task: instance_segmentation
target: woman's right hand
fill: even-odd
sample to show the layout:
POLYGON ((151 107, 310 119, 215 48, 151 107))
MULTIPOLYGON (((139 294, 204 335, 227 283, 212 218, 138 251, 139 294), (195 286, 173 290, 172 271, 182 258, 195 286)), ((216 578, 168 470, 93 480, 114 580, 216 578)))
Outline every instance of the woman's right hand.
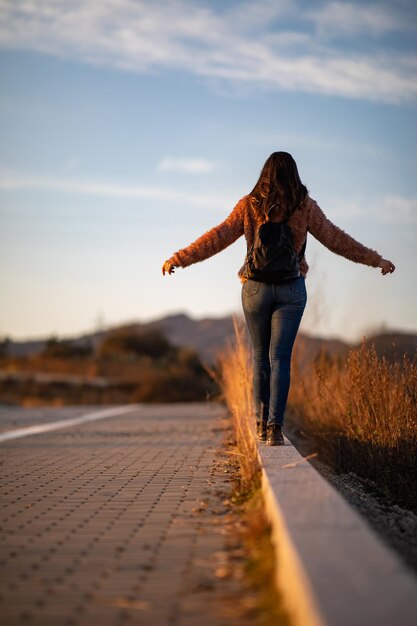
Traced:
POLYGON ((383 275, 394 272, 395 268, 394 264, 390 261, 389 260, 381 259, 381 260, 378 266, 379 267, 381 268, 381 272, 383 275))
POLYGON ((175 272, 175 268, 176 266, 172 264, 168 259, 167 261, 165 261, 162 267, 162 273, 164 276, 166 272, 170 275, 175 272))

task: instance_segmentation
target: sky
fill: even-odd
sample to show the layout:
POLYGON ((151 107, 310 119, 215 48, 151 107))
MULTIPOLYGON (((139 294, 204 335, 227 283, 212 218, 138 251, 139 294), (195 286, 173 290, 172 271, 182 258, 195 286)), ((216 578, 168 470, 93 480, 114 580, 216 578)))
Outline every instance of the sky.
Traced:
POLYGON ((214 257, 162 277, 161 266, 167 258, 225 219, 240 198, 251 191, 269 154, 279 149, 292 153, 309 192, 331 221, 396 265, 395 273, 382 277, 380 270, 357 264, 333 254, 309 235, 306 254, 310 269, 306 280, 308 303, 300 329, 313 334, 355 341, 382 328, 417 332, 416 248, 417 242, 417 3, 413 0, 379 1, 229 0, 0 0, 0 337, 23 339, 50 336, 68 337, 122 323, 148 321, 169 314, 186 313, 195 318, 241 314, 241 284, 237 276, 247 250, 244 237, 214 257))

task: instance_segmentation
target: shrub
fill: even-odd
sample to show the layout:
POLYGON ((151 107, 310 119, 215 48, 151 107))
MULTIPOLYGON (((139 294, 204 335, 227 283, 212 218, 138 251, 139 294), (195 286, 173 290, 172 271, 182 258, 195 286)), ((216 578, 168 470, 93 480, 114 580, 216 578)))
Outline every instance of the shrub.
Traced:
POLYGON ((172 353, 173 348, 168 340, 160 330, 143 331, 128 327, 124 327, 113 331, 105 335, 100 345, 98 353, 99 356, 124 356, 128 355, 136 357, 146 356, 157 359, 172 353))
POLYGON ((90 344, 86 345, 76 344, 67 340, 60 340, 55 337, 51 337, 47 342, 40 354, 40 358, 59 358, 68 359, 83 357, 88 357, 92 355, 93 350, 90 344))

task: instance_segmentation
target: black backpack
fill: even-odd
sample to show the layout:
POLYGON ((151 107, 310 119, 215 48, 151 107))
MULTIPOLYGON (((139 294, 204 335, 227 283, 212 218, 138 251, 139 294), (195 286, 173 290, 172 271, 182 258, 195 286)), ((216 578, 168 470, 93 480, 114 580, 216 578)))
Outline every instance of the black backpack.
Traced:
MULTIPOLYGON (((297 278, 300 274, 299 264, 305 252, 306 246, 306 240, 298 256, 294 248, 292 232, 287 223, 288 218, 280 222, 272 222, 268 220, 259 226, 255 234, 253 243, 248 252, 246 258, 245 268, 243 274, 246 278, 268 283, 278 283, 297 278)), ((269 208, 269 213, 274 205, 269 208)))

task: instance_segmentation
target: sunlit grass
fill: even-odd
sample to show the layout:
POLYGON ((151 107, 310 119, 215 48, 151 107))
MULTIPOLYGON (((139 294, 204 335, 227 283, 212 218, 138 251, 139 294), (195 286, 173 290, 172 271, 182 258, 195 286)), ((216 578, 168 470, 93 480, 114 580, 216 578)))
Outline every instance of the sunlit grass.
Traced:
POLYGON ((253 398, 251 361, 249 348, 247 344, 244 325, 234 317, 235 342, 218 354, 218 374, 214 375, 222 391, 223 396, 231 415, 235 441, 235 445, 231 453, 235 455, 240 469, 240 481, 239 490, 242 495, 256 489, 260 483, 260 468, 257 451, 255 428, 256 422, 253 407, 253 398))
POLYGON ((414 479, 417 469, 417 363, 404 356, 403 361, 390 362, 384 357, 378 357, 374 347, 362 346, 349 351, 347 357, 331 357, 322 352, 308 367, 299 368, 297 364, 302 361, 302 342, 299 342, 295 355, 289 401, 291 420, 312 443, 322 460, 340 472, 352 471, 375 482, 381 492, 405 506, 417 509, 417 492, 414 479))
MULTIPOLYGON (((378 356, 373 346, 364 345, 349 351, 347 356, 330 356, 324 352, 308 363, 303 356, 303 337, 298 336, 294 352, 292 366, 292 379, 285 423, 295 425, 309 447, 305 452, 317 452, 319 460, 328 464, 337 472, 354 472, 363 477, 372 480, 379 491, 399 504, 417 510, 417 487, 415 483, 417 468, 417 362, 405 357, 401 361, 393 362, 378 356)), ((252 401, 252 379, 250 349, 246 339, 244 327, 235 319, 235 342, 219 357, 220 385, 232 417, 236 441, 235 451, 241 470, 241 489, 246 490, 259 476, 259 466, 256 448, 255 423, 252 401)))
POLYGON ((404 442, 411 443, 416 435, 417 379, 417 365, 405 357, 402 362, 391 363, 384 357, 378 357, 373 347, 369 348, 363 345, 358 349, 350 350, 347 357, 342 361, 338 358, 331 358, 324 353, 318 356, 309 368, 302 374, 294 368, 290 399, 291 407, 296 414, 302 415, 304 423, 314 430, 320 430, 324 436, 328 430, 342 432, 353 440, 366 442, 372 445, 393 448, 404 442))
POLYGON ((244 567, 245 581, 254 594, 242 599, 248 610, 248 614, 255 626, 290 626, 291 619, 285 608, 283 597, 276 587, 276 567, 280 567, 275 558, 276 553, 271 536, 271 526, 266 514, 261 486, 261 470, 257 450, 255 419, 253 401, 251 353, 247 341, 245 324, 233 318, 235 334, 234 342, 218 354, 217 369, 210 372, 221 389, 223 398, 228 407, 233 430, 233 441, 229 442, 230 465, 238 469, 234 474, 235 480, 232 501, 240 515, 239 539, 245 550, 246 558, 244 567))

